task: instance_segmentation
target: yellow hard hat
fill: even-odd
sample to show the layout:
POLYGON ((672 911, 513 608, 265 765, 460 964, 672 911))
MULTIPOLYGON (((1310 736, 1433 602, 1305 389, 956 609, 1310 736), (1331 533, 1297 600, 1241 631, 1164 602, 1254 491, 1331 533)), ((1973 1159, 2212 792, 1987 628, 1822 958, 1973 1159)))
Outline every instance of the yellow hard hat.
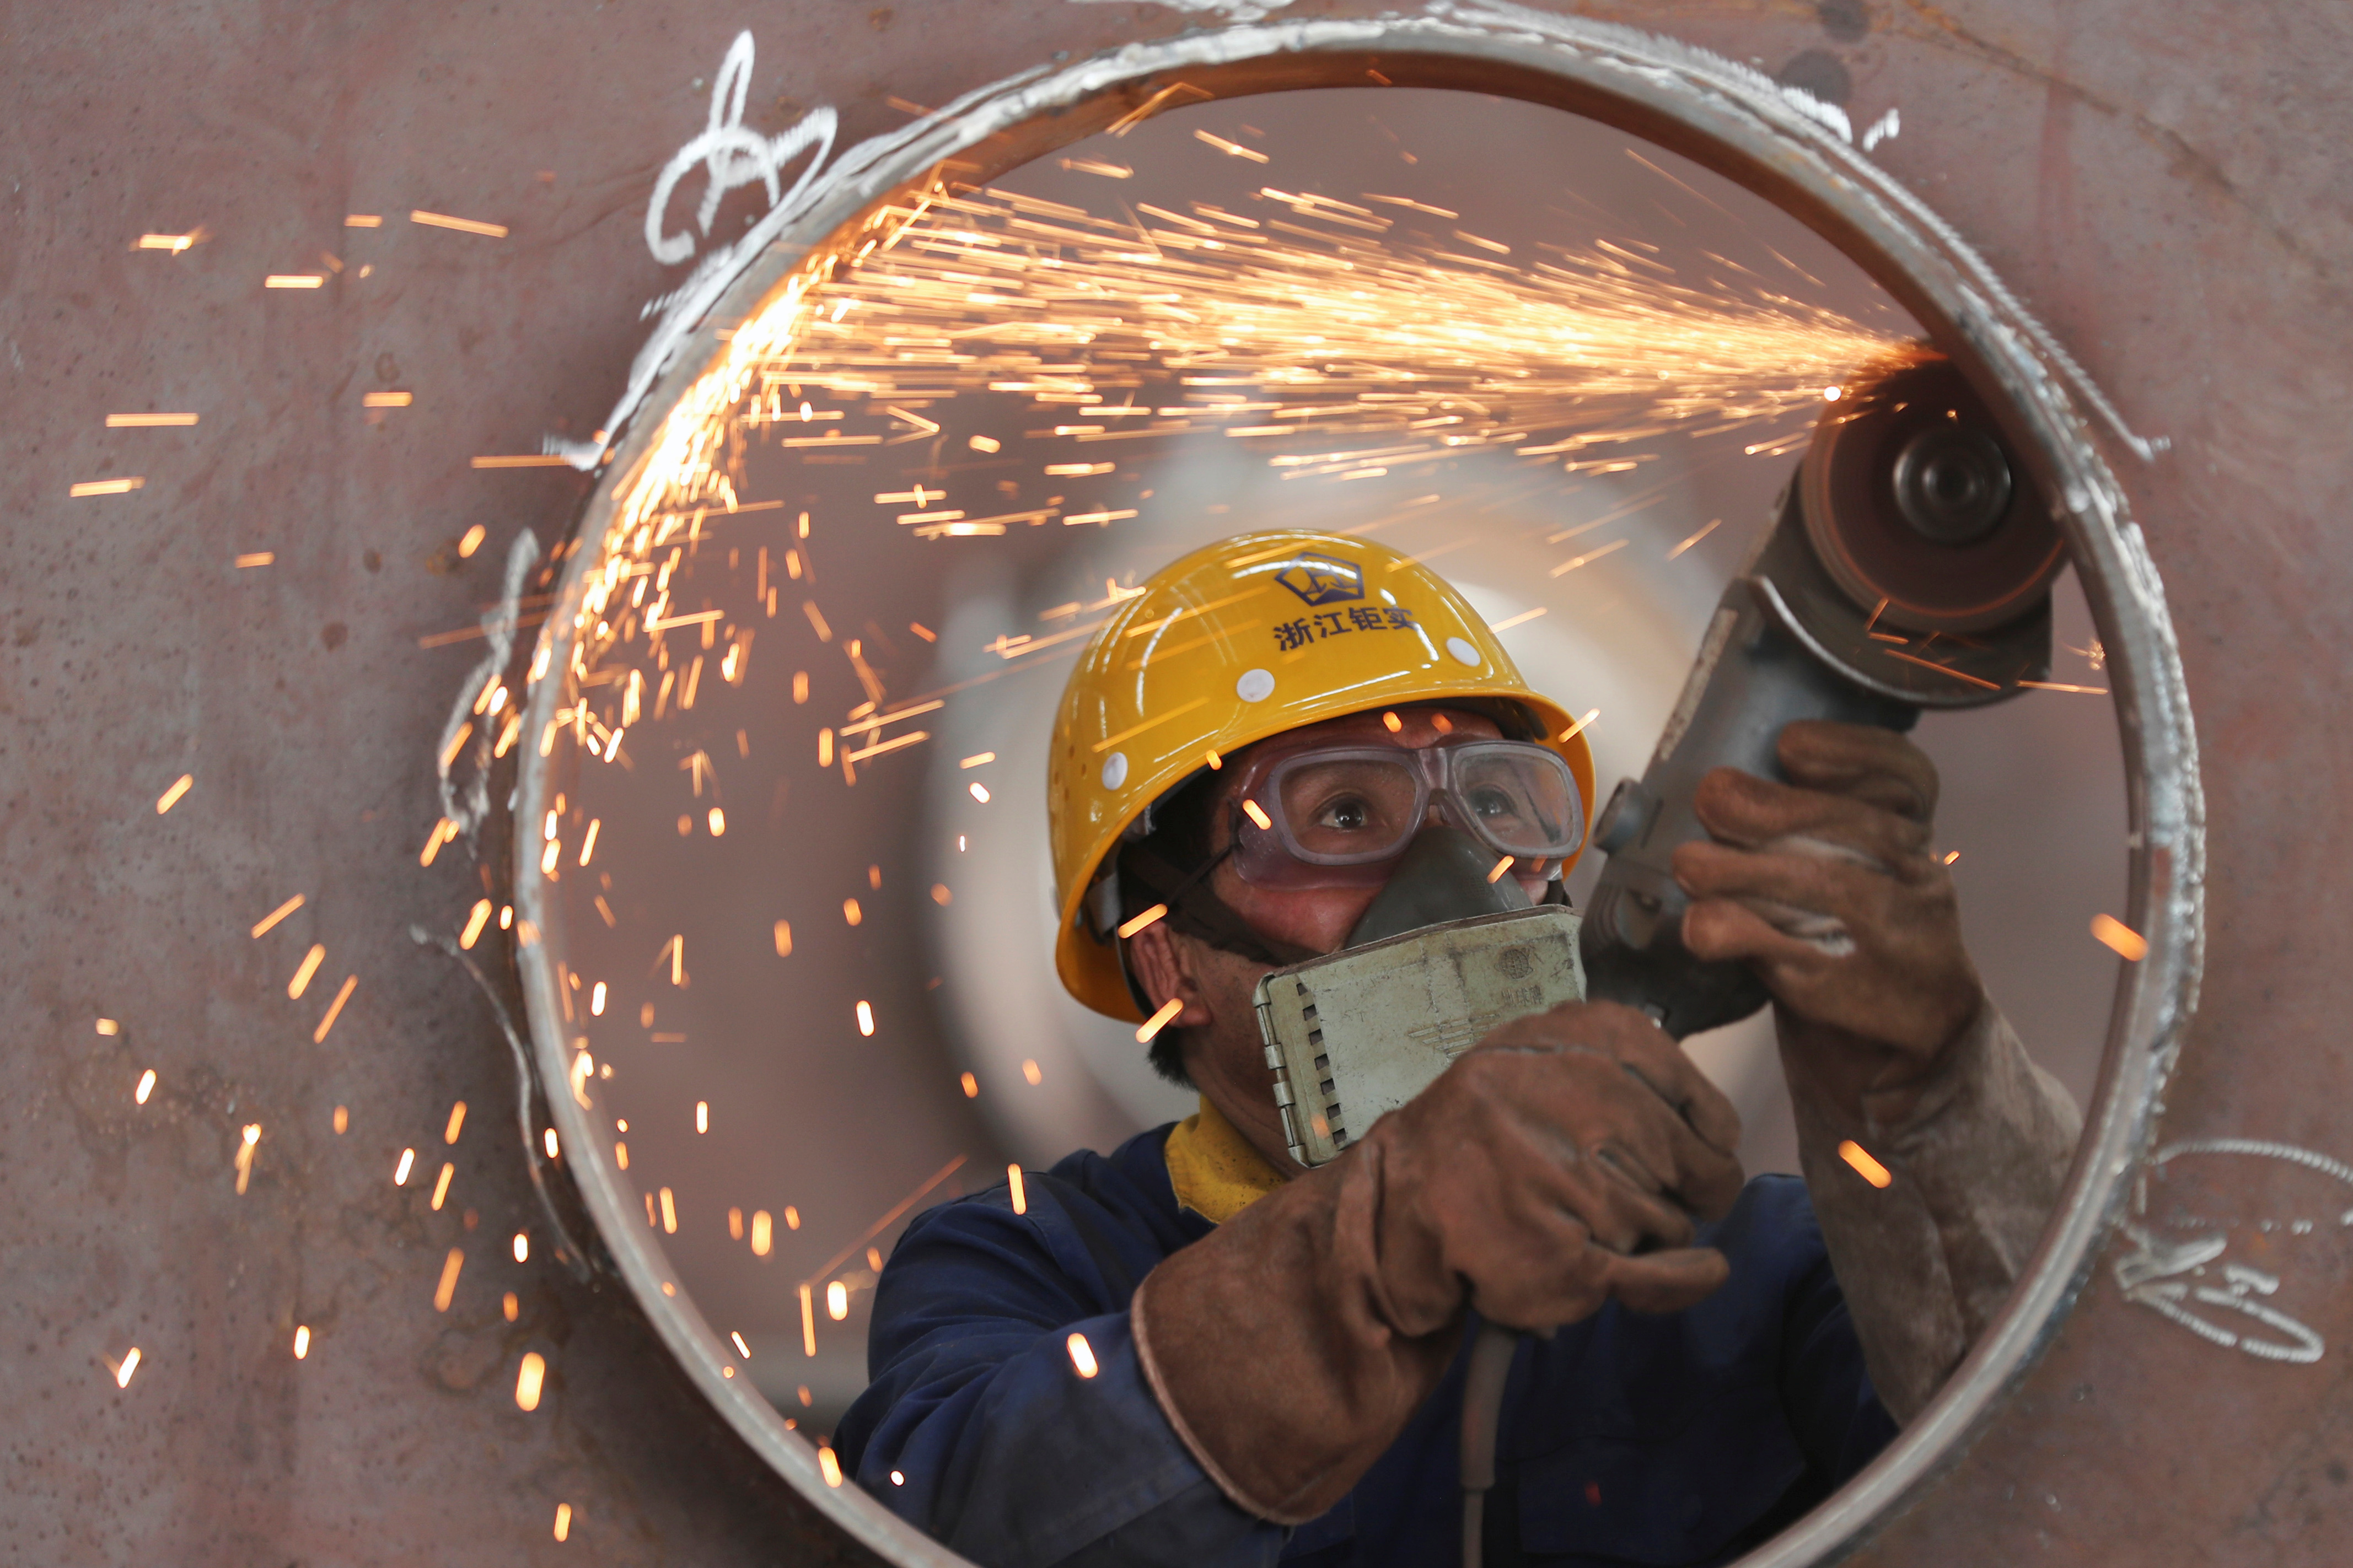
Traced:
POLYGON ((1164 795, 1221 755, 1317 721, 1400 703, 1483 699, 1516 704, 1569 765, 1589 814, 1594 768, 1583 733, 1561 707, 1530 689, 1486 623, 1449 583, 1394 549, 1356 538, 1299 530, 1244 534, 1196 552, 1165 567, 1097 629, 1068 681, 1055 729, 1048 781, 1050 830, 1060 920, 1055 963, 1065 988, 1093 1010, 1127 1020, 1140 1018, 1115 946, 1082 923, 1082 905, 1123 833, 1164 795))

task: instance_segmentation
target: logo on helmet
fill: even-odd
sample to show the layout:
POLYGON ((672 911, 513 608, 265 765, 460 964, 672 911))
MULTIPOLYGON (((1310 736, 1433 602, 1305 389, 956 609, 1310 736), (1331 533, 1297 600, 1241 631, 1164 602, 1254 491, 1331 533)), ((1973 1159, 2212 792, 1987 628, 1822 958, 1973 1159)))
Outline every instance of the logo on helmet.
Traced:
POLYGON ((1353 563, 1326 556, 1304 553, 1285 566, 1273 579, 1310 606, 1365 598, 1360 569, 1353 563))

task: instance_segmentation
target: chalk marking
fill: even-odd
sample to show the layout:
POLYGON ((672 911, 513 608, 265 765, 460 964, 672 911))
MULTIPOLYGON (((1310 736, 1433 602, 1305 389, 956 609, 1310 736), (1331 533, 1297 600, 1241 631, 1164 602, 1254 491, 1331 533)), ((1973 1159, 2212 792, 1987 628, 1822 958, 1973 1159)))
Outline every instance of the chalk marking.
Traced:
POLYGON ((696 214, 697 227, 707 238, 723 200, 728 193, 756 182, 764 185, 771 209, 797 202, 832 152, 839 117, 831 107, 817 107, 781 134, 769 139, 742 126, 754 59, 754 37, 748 29, 737 34, 715 77, 707 126, 675 153, 659 174, 647 211, 644 232, 650 252, 659 262, 671 266, 691 259, 697 247, 693 237, 683 232, 664 234, 664 215, 676 186, 699 163, 707 168, 709 184, 696 214), (793 157, 814 144, 818 149, 788 195, 782 191, 780 171, 793 157))
MULTIPOLYGON (((2219 1231, 2177 1242, 2167 1241, 2129 1222, 2121 1226, 2135 1248, 2116 1261, 2113 1276, 2127 1300, 2148 1308, 2208 1342, 2261 1359, 2305 1365, 2319 1362, 2327 1352, 2323 1335, 2262 1300, 2279 1291, 2279 1276, 2237 1263, 2222 1265, 2223 1287, 2190 1283, 2184 1276, 2202 1277, 2230 1247, 2230 1236, 2219 1231), (2192 1309, 2197 1306, 2239 1314, 2281 1337, 2265 1339, 2220 1325, 2192 1309)), ((2158 1151, 2148 1162, 2152 1171, 2185 1155, 2240 1154, 2277 1160, 2324 1173, 2353 1188, 2353 1165, 2314 1151, 2268 1140, 2219 1138, 2187 1141, 2158 1151)), ((2353 1227, 2353 1207, 2338 1215, 2339 1227, 2353 1227)), ((2309 1234, 2310 1224, 2297 1221, 2294 1234, 2309 1234)), ((2136 1202, 2146 1212, 2146 1181, 2136 1202)))

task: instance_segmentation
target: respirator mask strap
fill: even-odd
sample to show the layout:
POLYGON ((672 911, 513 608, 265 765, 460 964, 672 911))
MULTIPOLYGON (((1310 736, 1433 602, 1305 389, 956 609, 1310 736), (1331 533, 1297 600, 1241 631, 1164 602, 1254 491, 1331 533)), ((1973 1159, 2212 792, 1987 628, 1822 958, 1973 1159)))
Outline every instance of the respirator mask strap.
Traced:
POLYGON ((1314 950, 1266 936, 1255 930, 1208 887, 1208 879, 1232 850, 1230 846, 1187 876, 1143 843, 1130 843, 1120 852, 1119 871, 1168 908, 1166 919, 1175 930, 1250 962, 1282 967, 1320 955, 1314 950))

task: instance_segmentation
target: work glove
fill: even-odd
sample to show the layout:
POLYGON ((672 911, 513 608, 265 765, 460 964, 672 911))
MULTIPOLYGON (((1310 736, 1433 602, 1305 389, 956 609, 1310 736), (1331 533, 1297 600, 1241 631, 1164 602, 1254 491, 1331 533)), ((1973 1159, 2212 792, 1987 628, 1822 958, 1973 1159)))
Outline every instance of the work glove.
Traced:
POLYGON ((1794 1090, 1819 1094, 1843 1110, 1859 1111, 1867 1095, 1882 1105, 1924 1081, 1985 1005, 1983 987, 1963 942, 1955 889, 1930 840, 1939 783, 1933 763, 1905 736, 1878 727, 1802 720, 1785 726, 1777 745, 1787 784, 1723 767, 1707 773, 1695 795, 1696 815, 1716 841, 1686 843, 1674 855, 1673 872, 1693 900, 1683 918, 1684 945, 1701 959, 1747 961, 1773 994, 1794 1090))
POLYGON ((1986 994, 1962 941, 1955 888, 1930 839, 1938 782, 1931 762, 1905 737, 1873 727, 1802 721, 1784 727, 1777 751, 1789 784, 1719 768, 1704 778, 1694 805, 1715 841, 1681 846, 1673 869, 1693 901, 1683 923, 1685 946, 1704 960, 1746 960, 1770 990, 1808 1185, 1879 1397, 1899 1422, 1917 1415, 2002 1308, 2022 1275, 2063 1184, 2082 1120, 2066 1090, 2033 1062, 1986 994))
POLYGON ((1613 1299, 1636 1310, 1675 1311, 1722 1285, 1728 1268, 1720 1252, 1693 1247, 1695 1217, 1720 1217, 1740 1192, 1737 1114, 1666 1035, 1638 1012, 1610 1004, 1568 1004, 1501 1027, 1330 1164, 1303 1173, 1156 1267, 1139 1288, 1131 1320, 1141 1359, 1162 1406, 1193 1454, 1238 1506, 1276 1522, 1303 1523, 1335 1504, 1389 1445, 1451 1363, 1469 1307, 1491 1321, 1543 1333, 1588 1316, 1613 1299))

